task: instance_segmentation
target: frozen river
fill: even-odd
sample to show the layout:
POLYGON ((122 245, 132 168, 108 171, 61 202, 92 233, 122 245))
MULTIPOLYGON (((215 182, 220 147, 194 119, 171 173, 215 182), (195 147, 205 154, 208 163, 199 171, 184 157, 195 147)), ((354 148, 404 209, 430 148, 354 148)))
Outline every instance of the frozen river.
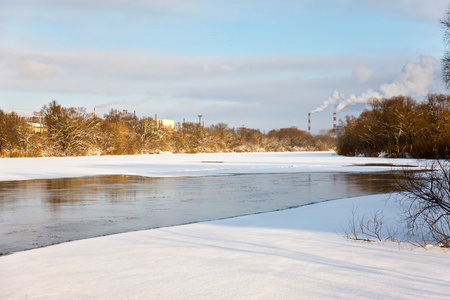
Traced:
POLYGON ((134 176, 105 176, 0 182, 0 254, 36 248, 63 242, 117 233, 176 225, 284 209, 327 200, 364 195, 390 192, 395 189, 393 173, 316 173, 247 174, 240 174, 223 176, 190 177, 174 178, 150 178, 134 176))

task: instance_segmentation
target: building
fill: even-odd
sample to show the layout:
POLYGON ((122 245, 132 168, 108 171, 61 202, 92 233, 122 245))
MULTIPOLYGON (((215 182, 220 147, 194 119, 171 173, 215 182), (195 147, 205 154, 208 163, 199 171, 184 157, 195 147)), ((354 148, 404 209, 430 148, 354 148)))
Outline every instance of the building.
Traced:
POLYGON ((175 121, 173 120, 165 119, 161 119, 156 122, 158 122, 158 126, 159 128, 163 127, 169 129, 174 129, 175 125, 175 121))

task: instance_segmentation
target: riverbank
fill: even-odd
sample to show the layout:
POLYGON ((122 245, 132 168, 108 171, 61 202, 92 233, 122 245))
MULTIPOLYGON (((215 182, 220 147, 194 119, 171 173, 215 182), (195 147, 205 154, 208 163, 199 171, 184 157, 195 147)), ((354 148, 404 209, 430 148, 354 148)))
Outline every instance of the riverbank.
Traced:
MULTIPOLYGON (((405 299, 448 299, 448 287, 450 283, 448 252, 441 249, 401 248, 395 243, 360 243, 347 240, 343 236, 353 206, 361 215, 383 209, 388 222, 395 222, 398 210, 396 203, 386 195, 376 195, 330 201, 288 210, 188 225, 133 232, 77 241, 13 254, 0 257, 0 299, 180 299, 271 299, 275 298, 292 299, 317 298, 324 299, 347 298, 384 299, 388 298, 405 299)), ((213 158, 224 162, 215 167, 206 167, 203 156, 189 156, 191 164, 174 156, 171 161, 179 161, 170 165, 153 163, 153 169, 145 169, 143 162, 105 163, 103 172, 122 169, 132 173, 137 171, 152 174, 180 170, 185 173, 193 166, 198 167, 196 174, 223 173, 227 169, 255 172, 259 170, 285 171, 293 168, 313 170, 366 171, 390 168, 381 164, 395 164, 416 163, 411 160, 393 160, 339 157, 331 153, 281 154, 264 154, 246 155, 247 160, 239 162, 239 156, 219 156, 213 158)), ((65 163, 48 162, 53 167, 40 173, 32 173, 38 170, 19 165, 13 170, 0 169, 0 178, 8 178, 8 173, 18 177, 81 174, 89 175, 102 169, 98 165, 90 169, 88 163, 71 158, 72 169, 65 163)), ((0 161, 0 167, 5 165, 5 161, 0 161)))
POLYGON ((359 243, 347 240, 342 236, 353 206, 358 206, 361 214, 381 208, 391 212, 395 204, 386 200, 386 194, 331 201, 289 210, 216 221, 114 235, 72 242, 0 257, 0 298, 5 299, 238 299, 352 299, 426 299, 448 299, 448 289, 450 282, 448 253, 439 249, 399 249, 397 243, 359 243))

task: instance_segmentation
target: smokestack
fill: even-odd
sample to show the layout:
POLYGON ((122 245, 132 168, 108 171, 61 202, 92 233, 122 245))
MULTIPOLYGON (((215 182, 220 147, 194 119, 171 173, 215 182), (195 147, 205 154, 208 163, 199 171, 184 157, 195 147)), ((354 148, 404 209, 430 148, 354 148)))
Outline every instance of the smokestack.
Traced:
POLYGON ((308 113, 308 133, 311 134, 311 113, 308 113))
POLYGON ((333 127, 335 138, 337 135, 337 125, 336 116, 336 112, 334 112, 333 115, 333 127))

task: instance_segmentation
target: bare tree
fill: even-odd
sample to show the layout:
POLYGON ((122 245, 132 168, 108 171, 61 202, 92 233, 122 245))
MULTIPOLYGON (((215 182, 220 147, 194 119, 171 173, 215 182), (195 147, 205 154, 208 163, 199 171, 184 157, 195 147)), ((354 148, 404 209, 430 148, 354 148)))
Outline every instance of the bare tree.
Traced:
POLYGON ((53 147, 53 155, 62 156, 87 155, 95 144, 96 133, 98 132, 97 128, 99 124, 97 119, 94 118, 87 114, 85 108, 65 108, 60 105, 54 100, 44 107, 41 112, 44 115, 46 124, 48 128, 48 135, 53 147))
POLYGON ((345 155, 356 155, 363 154, 369 156, 377 156, 382 153, 391 157, 439 158, 450 158, 450 97, 446 95, 439 95, 429 94, 427 98, 428 102, 420 103, 409 97, 397 96, 386 99, 374 99, 370 102, 371 108, 363 111, 359 117, 347 117, 345 123, 341 123, 342 128, 337 141, 337 153, 345 155))
MULTIPOLYGON (((450 90, 450 49, 447 49, 442 59, 442 74, 443 80, 448 90, 449 88, 450 90)), ((446 12, 444 18, 440 20, 441 25, 443 26, 444 32, 444 40, 448 47, 449 45, 450 47, 450 7, 446 12)))
POLYGON ((404 174, 398 181, 400 188, 405 191, 401 193, 401 203, 405 213, 408 228, 411 235, 410 240, 415 240, 419 245, 424 246, 428 244, 439 244, 437 245, 448 247, 450 242, 450 160, 437 160, 432 163, 430 172, 425 173, 409 172, 405 171, 404 174))

